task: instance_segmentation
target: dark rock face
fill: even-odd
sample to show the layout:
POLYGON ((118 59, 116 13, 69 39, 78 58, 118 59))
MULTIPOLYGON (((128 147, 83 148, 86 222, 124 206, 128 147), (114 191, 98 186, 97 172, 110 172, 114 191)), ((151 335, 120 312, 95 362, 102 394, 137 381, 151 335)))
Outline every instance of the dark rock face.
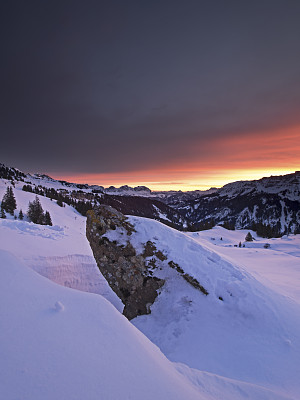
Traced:
POLYGON ((111 287, 125 305, 123 313, 129 320, 137 316, 150 313, 150 307, 158 295, 157 290, 164 284, 164 280, 150 276, 148 269, 146 265, 144 256, 136 254, 136 251, 129 241, 129 237, 134 232, 134 228, 127 220, 123 214, 109 206, 103 205, 87 212, 87 225, 86 232, 97 264, 101 272, 108 282, 111 287), (122 233, 123 239, 122 244, 110 239, 104 235, 116 230, 122 233))

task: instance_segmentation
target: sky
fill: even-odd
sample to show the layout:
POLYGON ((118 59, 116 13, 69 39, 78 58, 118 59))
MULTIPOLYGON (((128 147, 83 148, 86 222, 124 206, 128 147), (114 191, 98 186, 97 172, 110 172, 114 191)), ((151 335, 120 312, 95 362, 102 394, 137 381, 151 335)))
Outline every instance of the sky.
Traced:
POLYGON ((287 173, 300 170, 300 2, 296 0, 236 0, 202 0, 76 1, 18 1, 0 3, 0 32, 1 52, 0 75, 0 162, 27 172, 45 173, 56 178, 103 185, 145 185, 156 190, 179 190, 206 189, 233 181, 287 173))

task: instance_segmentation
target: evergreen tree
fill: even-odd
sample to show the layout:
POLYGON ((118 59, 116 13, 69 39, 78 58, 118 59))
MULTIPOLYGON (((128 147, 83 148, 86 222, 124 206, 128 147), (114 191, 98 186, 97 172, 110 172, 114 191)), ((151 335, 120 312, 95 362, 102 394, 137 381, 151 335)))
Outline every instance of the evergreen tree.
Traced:
POLYGON ((21 221, 22 220, 24 219, 24 215, 22 211, 22 210, 21 208, 18 216, 18 217, 21 221))
POLYGON ((222 226, 226 229, 229 230, 235 230, 235 224, 233 222, 229 221, 225 221, 222 226))
POLYGON ((87 211, 93 209, 93 205, 92 202, 88 201, 85 202, 83 199, 82 201, 78 201, 75 206, 75 208, 81 215, 86 216, 87 211))
POLYGON ((60 196, 57 200, 57 205, 60 205, 58 206, 63 207, 63 203, 61 198, 60 196))
POLYGON ((14 210, 17 208, 16 201, 14 195, 13 190, 11 186, 8 186, 6 192, 4 195, 2 201, 2 206, 4 210, 12 215, 14 214, 14 210))
POLYGON ((52 222, 50 214, 47 210, 45 213, 44 220, 45 225, 47 225, 52 226, 52 222))
POLYGON ((29 202, 27 215, 30 220, 31 221, 37 224, 44 224, 44 213, 39 199, 37 195, 35 199, 33 202, 29 202))
POLYGON ((33 192, 32 187, 29 185, 23 185, 23 186, 22 190, 28 192, 33 192))
POLYGON ((245 241, 249 242, 254 240, 250 232, 248 232, 245 238, 245 241))
POLYGON ((0 218, 1 218, 5 219, 6 217, 5 211, 2 205, 2 202, 1 205, 0 218))

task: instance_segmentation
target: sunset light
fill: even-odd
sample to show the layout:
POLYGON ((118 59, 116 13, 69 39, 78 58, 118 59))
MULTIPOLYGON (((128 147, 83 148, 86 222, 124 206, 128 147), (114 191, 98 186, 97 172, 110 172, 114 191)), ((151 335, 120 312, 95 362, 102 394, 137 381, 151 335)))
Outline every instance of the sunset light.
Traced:
POLYGON ((1 1, 0 128, 0 343, 0 400, 300 400, 300 0, 112 0, 104 1, 62 0, 56 1, 1 1))
POLYGON ((255 170, 219 171, 219 173, 211 174, 209 172, 200 174, 196 172, 182 173, 179 171, 166 171, 164 177, 161 176, 161 181, 154 181, 155 177, 160 177, 158 173, 145 172, 140 174, 135 172, 133 175, 128 174, 106 175, 97 174, 83 175, 52 176, 56 179, 65 180, 70 182, 85 183, 92 185, 98 185, 106 187, 112 186, 119 187, 124 185, 133 186, 146 186, 154 191, 162 191, 179 190, 183 191, 198 190, 206 190, 212 187, 221 187, 228 183, 241 180, 256 180, 265 177, 289 174, 295 172, 296 169, 287 170, 281 169, 257 169, 255 170), (180 176, 179 181, 174 180, 180 176))
POLYGON ((50 171, 50 175, 58 179, 76 182, 100 185, 106 187, 112 185, 118 187, 124 185, 135 186, 144 185, 155 191, 160 190, 204 190, 214 187, 221 187, 227 183, 239 180, 252 180, 273 175, 283 175, 300 170, 300 126, 289 127, 269 131, 262 131, 230 135, 223 138, 200 140, 195 139, 193 145, 184 142, 178 145, 178 151, 182 147, 186 147, 185 152, 171 158, 159 159, 155 168, 142 170, 122 171, 112 173, 58 174, 50 171))

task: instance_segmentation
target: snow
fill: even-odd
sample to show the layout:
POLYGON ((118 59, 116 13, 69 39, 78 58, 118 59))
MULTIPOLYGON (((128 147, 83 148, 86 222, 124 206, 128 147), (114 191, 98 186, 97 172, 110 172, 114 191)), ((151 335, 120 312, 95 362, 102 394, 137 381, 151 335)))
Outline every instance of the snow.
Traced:
MULTIPOLYGON (((248 231, 229 231, 219 226, 207 231, 189 233, 179 232, 156 221, 138 217, 128 217, 136 230, 129 239, 140 254, 149 239, 166 255, 167 261, 157 261, 158 267, 154 274, 164 278, 166 282, 151 309, 151 314, 135 318, 130 324, 120 313, 124 306, 110 288, 97 267, 85 234, 85 219, 70 206, 60 207, 53 200, 39 196, 43 208, 51 213, 53 227, 16 220, 8 215, 6 219, 0 219, 0 321, 0 394, 6 400, 73 399, 173 399, 238 400, 248 399, 263 400, 297 400, 300 396, 300 235, 292 235, 278 239, 261 239, 251 232, 256 241, 244 243, 244 239, 248 231), (172 260, 209 291, 208 297, 193 287, 175 270, 167 264, 172 260), (241 248, 235 247, 240 242, 246 245, 241 248), (263 248, 267 242, 271 248, 263 248)), ((17 183, 14 191, 18 208, 26 212, 29 203, 36 195, 21 190, 23 183, 17 183)), ((126 232, 115 230, 105 234, 110 239, 124 244, 128 238, 126 232)), ((0 179, 0 199, 4 193, 9 182, 0 179)))
POLYGON ((1 296, 0 311, 1 326, 0 335, 1 356, 0 369, 1 398, 8 400, 17 399, 32 400, 75 399, 107 399, 150 399, 188 399, 193 400, 206 398, 190 381, 177 371, 161 352, 106 300, 101 296, 77 291, 59 286, 40 276, 28 268, 18 259, 10 253, 0 250, 1 278, 0 282, 1 296))
POLYGON ((188 234, 200 243, 205 245, 221 256, 232 262, 233 260, 245 269, 264 285, 272 289, 272 290, 289 298, 296 302, 300 303, 300 235, 291 235, 278 238, 267 239, 258 237, 255 232, 250 231, 255 240, 252 242, 243 242, 249 230, 242 230, 230 231, 218 226, 211 230, 188 234), (245 248, 239 248, 233 247, 240 242, 244 243, 245 248), (270 244, 269 250, 264 248, 264 244, 270 244), (211 238, 215 239, 213 242, 211 238), (220 240, 221 236, 223 240, 220 240))
POLYGON ((289 396, 277 393, 272 390, 264 388, 260 386, 225 378, 217 375, 189 368, 186 365, 178 363, 176 367, 178 371, 182 373, 190 379, 190 381, 199 387, 201 387, 202 393, 210 398, 219 400, 220 399, 225 400, 242 399, 265 400, 271 399, 274 400, 292 399, 289 396))
POLYGON ((165 220, 171 222, 172 222, 166 215, 161 212, 159 208, 154 205, 153 206, 153 207, 157 214, 157 216, 163 220, 165 220))
MULTIPOLYGON (((111 289, 97 267, 90 247, 85 235, 85 228, 86 218, 82 216, 73 208, 67 205, 63 207, 58 206, 56 202, 42 196, 38 196, 44 210, 49 210, 52 220, 53 226, 38 225, 31 222, 16 220, 7 214, 7 219, 0 219, 0 248, 10 252, 20 258, 24 264, 57 283, 65 286, 84 291, 101 294, 114 304, 117 309, 122 311, 124 305, 111 289)), ((26 215, 29 201, 33 201, 36 195, 21 190, 22 185, 16 185, 14 192, 17 204, 16 216, 21 208, 26 215)), ((4 180, 0 180, 0 200, 6 190, 7 185, 4 180)))
MULTIPOLYGON (((156 274, 166 279, 166 283, 151 310, 151 314, 135 318, 132 322, 137 327, 156 344, 170 360, 184 363, 195 369, 264 388, 266 397, 269 390, 297 399, 300 393, 300 322, 299 289, 300 259, 294 255, 285 253, 282 239, 264 240, 247 243, 245 248, 233 247, 246 237, 247 231, 228 231, 219 227, 212 230, 197 233, 181 233, 155 221, 137 217, 129 217, 130 222, 134 224, 136 230, 131 240, 135 247, 141 249, 146 240, 152 240, 167 257, 156 274), (181 268, 199 281, 209 293, 207 297, 186 282, 179 274, 167 266, 170 260, 178 263, 181 268), (271 249, 262 248, 265 242, 271 242, 271 249), (285 280, 280 279, 286 275, 285 280)), ((296 237, 292 252, 299 250, 299 237, 296 237)), ((277 398, 272 394, 268 394, 270 399, 277 398)))
POLYGON ((0 349, 1 353, 0 372, 0 385, 1 395, 7 400, 18 399, 31 400, 50 399, 99 399, 116 400, 121 398, 134 400, 149 399, 165 400, 166 399, 229 400, 254 398, 258 400, 288 400, 293 398, 256 385, 251 385, 193 369, 179 363, 173 364, 140 332, 107 301, 101 296, 82 292, 62 287, 36 274, 9 252, 0 249, 0 266, 1 276, 0 285, 1 295, 0 316, 2 327, 0 331, 0 349))
POLYGON ((117 227, 115 228, 117 229, 108 231, 103 237, 106 237, 110 242, 116 241, 118 245, 122 246, 126 246, 127 242, 127 233, 124 227, 117 227))
POLYGON ((266 177, 259 180, 245 181, 239 181, 230 183, 225 185, 217 191, 222 196, 235 197, 239 195, 244 195, 249 193, 253 190, 258 193, 283 194, 287 198, 291 200, 300 200, 300 172, 296 171, 295 173, 281 176, 276 176, 266 177))

